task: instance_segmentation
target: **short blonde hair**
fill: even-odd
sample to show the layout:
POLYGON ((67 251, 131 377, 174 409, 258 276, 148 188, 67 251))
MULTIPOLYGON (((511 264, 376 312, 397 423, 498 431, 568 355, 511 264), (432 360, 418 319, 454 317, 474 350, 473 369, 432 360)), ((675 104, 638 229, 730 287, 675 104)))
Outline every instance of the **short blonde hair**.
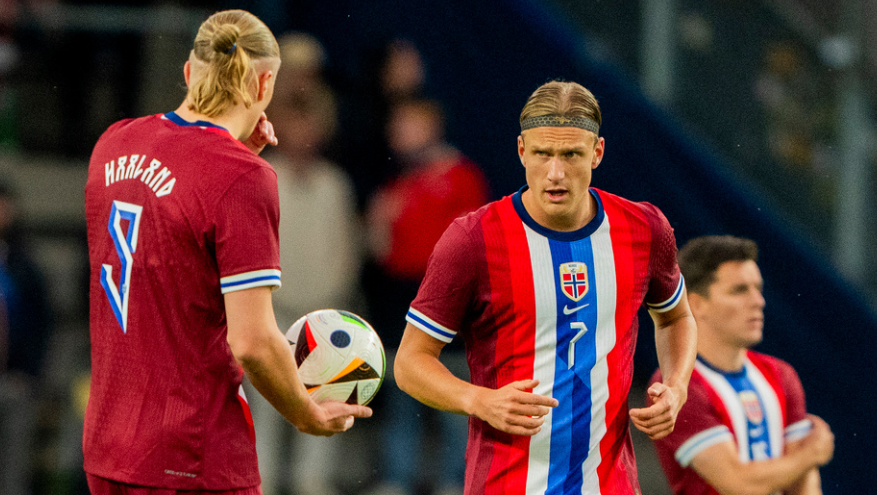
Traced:
POLYGON ((575 82, 551 81, 537 88, 529 97, 521 113, 520 122, 528 118, 549 115, 568 117, 587 117, 602 126, 602 120, 600 108, 596 98, 588 89, 575 82))
POLYGON ((264 23, 251 13, 241 10, 229 10, 215 13, 201 25, 194 41, 193 54, 200 61, 206 64, 206 72, 203 77, 191 83, 188 92, 189 109, 200 114, 210 117, 220 116, 240 101, 248 108, 253 104, 253 98, 248 88, 256 76, 255 61, 264 58, 279 58, 279 47, 274 35, 264 23))

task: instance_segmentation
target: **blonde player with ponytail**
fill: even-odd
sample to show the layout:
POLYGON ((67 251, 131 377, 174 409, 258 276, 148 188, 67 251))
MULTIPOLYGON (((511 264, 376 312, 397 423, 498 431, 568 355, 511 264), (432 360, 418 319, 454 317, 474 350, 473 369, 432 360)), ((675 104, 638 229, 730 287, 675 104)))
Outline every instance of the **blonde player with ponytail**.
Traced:
POLYGON ((298 376, 289 344, 275 323, 270 291, 280 286, 277 179, 272 167, 257 155, 268 144, 278 143, 266 114, 280 62, 278 45, 272 33, 258 18, 242 10, 215 13, 200 27, 184 71, 188 91, 184 102, 173 112, 117 122, 104 133, 93 150, 86 187, 86 210, 90 264, 90 327, 92 346, 92 383, 84 431, 84 466, 93 495, 130 493, 145 494, 205 491, 215 494, 253 495, 261 493, 252 421, 241 384, 244 373, 276 409, 302 432, 326 436, 351 428, 355 417, 370 417, 370 408, 339 403, 314 403, 298 376))

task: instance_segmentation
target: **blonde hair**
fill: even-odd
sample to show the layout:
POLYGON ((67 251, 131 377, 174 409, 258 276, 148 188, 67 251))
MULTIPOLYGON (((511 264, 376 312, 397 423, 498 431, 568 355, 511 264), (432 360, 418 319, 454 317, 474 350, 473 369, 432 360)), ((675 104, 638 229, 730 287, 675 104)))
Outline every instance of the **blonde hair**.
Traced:
POLYGON ((529 97, 521 113, 520 122, 528 118, 549 115, 568 117, 586 117, 601 125, 602 119, 599 105, 594 95, 586 88, 576 82, 550 81, 537 88, 529 97))
POLYGON ((210 117, 220 116, 240 101, 248 108, 252 105, 253 101, 249 88, 256 76, 255 61, 264 58, 279 58, 279 50, 278 43, 268 27, 254 15, 242 10, 228 10, 213 14, 201 25, 194 41, 193 54, 200 61, 206 64, 205 74, 197 80, 191 82, 187 97, 189 109, 200 114, 210 117))

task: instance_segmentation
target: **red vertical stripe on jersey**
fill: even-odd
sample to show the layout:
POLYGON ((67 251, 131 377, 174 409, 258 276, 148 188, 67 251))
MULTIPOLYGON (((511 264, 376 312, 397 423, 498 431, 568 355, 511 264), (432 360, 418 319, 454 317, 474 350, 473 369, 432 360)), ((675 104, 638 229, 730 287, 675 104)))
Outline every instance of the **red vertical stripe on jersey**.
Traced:
MULTIPOLYGON (((497 326, 501 330, 514 333, 512 335, 495 337, 497 342, 513 342, 511 346, 496 346, 495 356, 497 373, 497 388, 502 387, 514 381, 532 379, 534 372, 535 316, 535 295, 533 291, 533 278, 531 260, 524 227, 514 208, 511 199, 507 198, 498 205, 498 225, 493 226, 505 240, 506 251, 489 250, 487 254, 488 271, 490 280, 492 304, 499 307, 510 306, 521 309, 514 312, 515 319, 511 325, 497 326)), ((489 469, 485 486, 485 494, 508 495, 524 494, 526 489, 529 443, 530 437, 500 434, 495 445, 494 456, 489 469)))
POLYGON ((792 423, 789 419, 787 408, 787 397, 779 377, 776 369, 767 362, 759 358, 757 354, 749 350, 747 356, 752 364, 758 368, 767 381, 771 388, 772 388, 781 408, 781 417, 784 427, 792 423))
POLYGON ((698 380, 703 383, 702 388, 707 391, 709 401, 718 415, 721 423, 727 427, 730 432, 734 437, 736 443, 736 433, 730 415, 726 406, 721 397, 708 380, 695 369, 694 368, 690 381, 698 380))
POLYGON ((256 441, 256 436, 254 428, 254 424, 250 408, 246 399, 243 394, 243 391, 239 391, 237 398, 242 408, 243 413, 248 427, 248 434, 254 445, 256 441))
POLYGON ((607 429, 600 446, 601 462, 597 470, 602 487, 608 488, 610 493, 626 493, 632 486, 638 486, 636 466, 632 455, 620 457, 619 453, 629 439, 629 425, 627 411, 627 397, 631 384, 633 369, 632 357, 635 349, 638 323, 637 314, 645 290, 641 281, 648 270, 649 248, 651 241, 651 230, 644 218, 633 217, 634 212, 618 203, 613 195, 601 194, 604 211, 610 226, 610 236, 612 244, 616 281, 615 344, 607 356, 609 398, 606 405, 606 417, 616 419, 606 425, 607 429), (618 459, 621 465, 614 465, 607 459, 618 459), (635 240, 644 245, 634 245, 635 240))

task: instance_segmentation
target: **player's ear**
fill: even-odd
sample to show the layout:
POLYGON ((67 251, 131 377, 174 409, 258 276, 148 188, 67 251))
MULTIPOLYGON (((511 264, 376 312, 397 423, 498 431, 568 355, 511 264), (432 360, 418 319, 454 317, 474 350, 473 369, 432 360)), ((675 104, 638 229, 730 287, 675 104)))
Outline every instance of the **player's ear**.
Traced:
POLYGON ((597 137, 595 142, 594 157, 592 161, 591 168, 596 169, 601 162, 604 155, 605 145, 605 139, 602 137, 597 137))
POLYGON ((518 135, 518 152, 519 158, 523 166, 524 161, 523 160, 524 151, 525 151, 523 134, 518 135))
POLYGON ((689 307, 691 311, 693 316, 697 319, 699 315, 703 314, 704 308, 708 301, 708 299, 701 295, 693 292, 688 292, 688 297, 689 307))
POLYGON ((260 101, 264 99, 268 95, 269 91, 269 85, 273 78, 273 70, 267 70, 258 75, 258 90, 257 99, 260 101))
POLYGON ((185 82, 187 86, 188 87, 190 83, 191 73, 191 65, 190 61, 187 60, 184 65, 184 76, 185 82))

